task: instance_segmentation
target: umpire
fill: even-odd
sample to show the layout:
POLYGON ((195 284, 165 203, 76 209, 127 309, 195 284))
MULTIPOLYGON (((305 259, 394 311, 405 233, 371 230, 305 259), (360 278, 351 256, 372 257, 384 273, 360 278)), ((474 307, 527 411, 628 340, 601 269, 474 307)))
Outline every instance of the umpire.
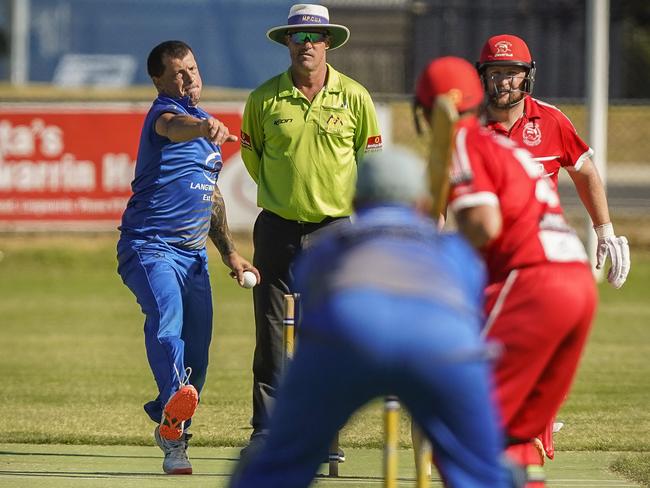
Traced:
POLYGON ((274 398, 282 361, 282 296, 291 289, 290 264, 310 233, 339 219, 347 219, 352 212, 352 199, 358 161, 366 152, 381 149, 381 138, 373 102, 366 89, 355 81, 338 72, 326 62, 326 51, 342 46, 348 40, 349 30, 343 26, 330 23, 327 7, 310 4, 299 4, 291 7, 286 25, 275 27, 266 32, 268 38, 287 47, 291 58, 289 69, 265 82, 250 94, 244 112, 241 135, 241 155, 247 170, 257 185, 257 204, 263 209, 254 226, 254 264, 261 273, 261 282, 253 291, 256 327, 256 344, 253 363, 253 410, 251 443, 262 440, 267 433, 265 427, 274 398))

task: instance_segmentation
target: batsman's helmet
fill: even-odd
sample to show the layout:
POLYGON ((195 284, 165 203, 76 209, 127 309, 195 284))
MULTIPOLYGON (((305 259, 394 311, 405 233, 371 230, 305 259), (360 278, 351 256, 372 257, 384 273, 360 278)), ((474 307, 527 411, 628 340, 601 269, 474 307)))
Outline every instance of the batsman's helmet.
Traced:
POLYGON ((444 94, 449 95, 454 102, 459 113, 478 107, 484 101, 484 92, 474 67, 467 61, 458 57, 448 56, 433 60, 420 75, 417 83, 415 97, 415 104, 421 106, 427 111, 431 111, 436 98, 444 94))
POLYGON ((532 94, 535 77, 536 68, 528 47, 524 40, 516 36, 507 34, 501 34, 489 38, 483 47, 478 61, 476 66, 483 84, 487 90, 487 81, 485 77, 485 71, 487 67, 494 66, 520 66, 528 71, 521 90, 529 94, 532 94))

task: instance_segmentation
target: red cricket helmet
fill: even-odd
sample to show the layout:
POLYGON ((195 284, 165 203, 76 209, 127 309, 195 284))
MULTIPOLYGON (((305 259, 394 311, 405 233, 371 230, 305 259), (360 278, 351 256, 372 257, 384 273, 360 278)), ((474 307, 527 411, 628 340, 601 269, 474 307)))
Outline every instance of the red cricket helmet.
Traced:
POLYGON ((486 68, 490 66, 519 66, 527 69, 527 75, 523 85, 522 91, 532 94, 535 77, 536 68, 529 49, 524 40, 516 36, 507 34, 501 34, 489 38, 482 48, 479 59, 476 66, 484 86, 487 88, 485 73, 486 68))
POLYGON ((445 94, 450 94, 455 103, 459 113, 472 109, 480 105, 484 99, 484 92, 474 67, 467 61, 458 57, 449 56, 436 59, 429 64, 420 75, 416 86, 415 103, 430 111, 437 96, 445 94))

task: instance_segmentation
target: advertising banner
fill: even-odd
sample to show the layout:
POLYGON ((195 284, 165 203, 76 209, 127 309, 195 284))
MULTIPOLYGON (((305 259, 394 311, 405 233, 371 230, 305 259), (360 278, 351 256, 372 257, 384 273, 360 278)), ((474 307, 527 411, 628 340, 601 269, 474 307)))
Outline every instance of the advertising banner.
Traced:
MULTIPOLYGON (((141 128, 149 104, 134 104, 81 105, 67 104, 63 105, 29 105, 3 106, 0 110, 0 230, 49 228, 56 229, 116 229, 130 194, 141 128)), ((233 173, 234 183, 218 180, 222 192, 232 194, 228 211, 235 228, 242 219, 238 214, 240 203, 252 213, 253 217, 243 217, 246 226, 257 212, 253 196, 248 198, 244 196, 248 175, 228 166, 241 166, 238 143, 226 143, 222 148, 224 167, 222 174, 233 173)), ((232 133, 240 134, 242 106, 238 104, 202 105, 210 113, 224 122, 232 133)))
MULTIPOLYGON (((0 108, 0 231, 64 230, 79 231, 111 231, 117 228, 130 195, 141 129, 149 104, 105 104, 68 103, 64 104, 3 104, 0 108)), ((224 164, 217 184, 224 198, 230 230, 251 232, 259 209, 256 205, 257 188, 248 174, 240 157, 240 146, 238 142, 223 144, 222 151, 224 164)), ((207 111, 226 124, 232 134, 240 135, 243 107, 241 103, 200 104, 207 111)), ((391 140, 390 107, 378 103, 376 107, 385 147, 391 140)))

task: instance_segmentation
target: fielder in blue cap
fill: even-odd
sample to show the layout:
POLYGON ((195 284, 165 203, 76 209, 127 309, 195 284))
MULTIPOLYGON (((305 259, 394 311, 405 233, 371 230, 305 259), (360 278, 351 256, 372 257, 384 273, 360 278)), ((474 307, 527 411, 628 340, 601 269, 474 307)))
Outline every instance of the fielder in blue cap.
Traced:
POLYGON ((483 266, 470 247, 457 235, 439 235, 434 222, 425 216, 430 205, 423 162, 405 149, 393 148, 367 156, 360 163, 355 197, 356 217, 354 223, 341 223, 323 230, 297 260, 295 267, 296 286, 301 294, 302 317, 296 353, 284 379, 269 424, 270 435, 264 444, 242 459, 231 480, 231 488, 256 487, 307 488, 327 452, 330 441, 356 410, 373 398, 396 394, 433 444, 437 466, 447 487, 494 488, 509 486, 507 471, 499 463, 503 442, 490 396, 488 348, 479 338, 484 278, 483 266))

